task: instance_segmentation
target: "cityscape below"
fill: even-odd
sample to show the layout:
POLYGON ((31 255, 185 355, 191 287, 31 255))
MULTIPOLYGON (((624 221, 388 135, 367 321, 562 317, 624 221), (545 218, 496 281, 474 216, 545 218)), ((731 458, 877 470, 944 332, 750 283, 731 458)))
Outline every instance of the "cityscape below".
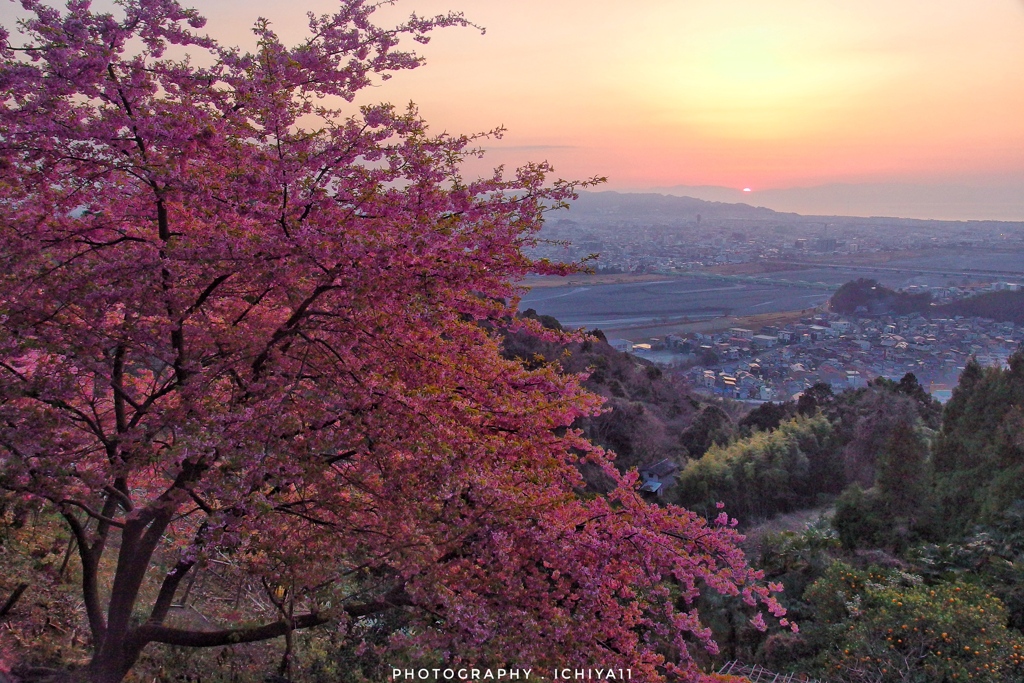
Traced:
POLYGON ((530 279, 519 308, 555 317, 566 328, 600 329, 616 348, 679 370, 696 392, 752 401, 789 400, 820 381, 837 390, 860 387, 878 376, 896 380, 911 371, 934 397, 945 401, 971 355, 984 365, 1003 365, 1024 338, 1022 322, 948 313, 949 304, 987 292, 1019 291, 1024 279, 1024 224, 993 221, 937 221, 786 214, 751 206, 660 195, 604 193, 584 193, 566 214, 550 214, 534 253, 553 260, 587 260, 591 274, 530 279), (867 278, 891 289, 930 297, 931 309, 907 312, 854 310, 839 314, 828 305, 833 294, 843 283, 867 278))

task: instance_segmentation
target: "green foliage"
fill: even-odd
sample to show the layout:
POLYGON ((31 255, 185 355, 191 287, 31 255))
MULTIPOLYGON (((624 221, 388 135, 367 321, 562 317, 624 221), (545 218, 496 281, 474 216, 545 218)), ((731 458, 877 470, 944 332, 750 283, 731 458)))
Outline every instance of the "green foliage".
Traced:
POLYGON ((979 528, 976 532, 961 541, 953 543, 927 544, 911 548, 906 557, 929 582, 961 580, 971 581, 986 587, 1003 602, 1008 611, 1008 624, 1014 628, 1024 631, 1024 502, 1017 502, 992 525, 979 528))
POLYGON ((774 432, 766 433, 760 432, 727 446, 714 446, 700 459, 689 463, 680 475, 677 487, 677 503, 705 514, 711 514, 718 502, 723 502, 728 512, 746 523, 814 505, 819 494, 831 492, 822 488, 822 482, 812 476, 812 472, 837 468, 829 442, 831 428, 824 416, 811 417, 799 417, 782 424, 774 432))
POLYGON ((791 401, 776 403, 770 401, 758 406, 739 421, 738 426, 741 437, 749 437, 754 431, 771 431, 779 427, 782 422, 793 417, 795 413, 795 404, 791 401))
POLYGON ((931 473, 927 441, 913 424, 904 423, 891 432, 878 458, 878 474, 876 482, 886 513, 894 525, 909 532, 923 529, 931 514, 931 473))
POLYGON ((863 547, 879 547, 892 545, 891 530, 883 511, 877 490, 864 491, 857 482, 844 491, 836 502, 836 510, 832 520, 833 525, 843 546, 848 549, 863 547))
POLYGON ((682 433, 680 439, 681 444, 691 457, 698 458, 704 454, 713 446, 722 446, 729 442, 733 434, 733 427, 732 422, 724 410, 716 405, 708 405, 703 409, 692 423, 682 433))
POLYGON ((857 482, 848 488, 837 501, 833 524, 845 548, 881 547, 893 550, 903 549, 915 541, 933 535, 933 508, 931 492, 931 476, 927 442, 914 425, 906 422, 898 422, 889 430, 877 456, 877 475, 875 487, 865 492, 857 482))
POLYGON ((1002 683, 1021 680, 1024 675, 1024 642, 1019 633, 1006 629, 1006 610, 997 598, 982 588, 968 584, 950 583, 927 587, 919 577, 895 570, 859 571, 838 561, 828 569, 825 575, 809 588, 805 597, 816 607, 819 623, 812 636, 820 651, 817 661, 821 675, 848 681, 882 683, 910 681, 923 683, 968 680, 1002 683))
POLYGON ((873 380, 870 385, 889 392, 909 397, 918 403, 920 407, 919 414, 930 428, 938 428, 941 420, 942 405, 927 392, 920 384, 914 373, 908 372, 898 382, 883 377, 879 377, 873 380))
POLYGON ((865 389, 842 393, 826 412, 832 422, 836 432, 835 442, 842 451, 843 471, 847 483, 857 482, 865 489, 874 486, 878 473, 879 457, 888 447, 895 434, 906 430, 909 424, 916 430, 924 430, 938 426, 939 405, 930 403, 924 404, 898 391, 890 390, 890 386, 897 387, 895 383, 875 385, 865 389))
POLYGON ((803 392, 797 402, 796 407, 797 412, 802 415, 813 415, 819 410, 824 408, 832 404, 834 400, 834 392, 829 384, 822 382, 818 382, 803 392))
POLYGON ((765 535, 761 540, 758 565, 765 573, 767 579, 781 583, 784 587, 783 596, 788 615, 798 623, 816 618, 815 614, 803 600, 802 596, 810 584, 820 578, 833 561, 833 556, 839 549, 841 545, 837 534, 826 518, 820 518, 799 531, 786 531, 765 535))
MULTIPOLYGON (((838 547, 836 536, 826 519, 820 517, 797 531, 785 531, 759 535, 757 530, 749 531, 747 553, 755 558, 767 581, 783 586, 780 601, 787 610, 787 618, 799 624, 815 618, 802 596, 808 585, 821 576, 832 560, 831 555, 838 547), (749 547, 749 541, 755 539, 756 550, 749 547)), ((750 609, 739 596, 724 596, 708 593, 701 596, 696 606, 700 613, 710 615, 707 622, 720 648, 719 662, 735 659, 762 664, 779 671, 789 671, 797 659, 814 655, 813 651, 803 635, 781 626, 771 626, 763 633, 750 624, 750 609)))
POLYGON ((941 518, 947 538, 966 533, 974 524, 994 521, 1018 499, 1024 499, 1024 350, 1019 350, 1011 357, 1009 369, 982 368, 972 359, 965 368, 959 383, 946 407, 935 453, 936 486, 939 500, 941 518))
POLYGON ((766 535, 762 540, 759 565, 772 579, 796 573, 817 578, 832 562, 830 554, 840 546, 838 536, 826 518, 822 517, 808 525, 799 532, 785 531, 766 535))

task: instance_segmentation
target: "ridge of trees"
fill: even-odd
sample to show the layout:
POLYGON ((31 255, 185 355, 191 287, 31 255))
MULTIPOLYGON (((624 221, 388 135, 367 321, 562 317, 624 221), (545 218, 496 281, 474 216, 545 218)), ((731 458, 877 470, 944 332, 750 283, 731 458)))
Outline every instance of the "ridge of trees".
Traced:
POLYGON ((950 317, 955 316, 988 318, 1000 322, 1012 322, 1018 325, 1024 325, 1024 291, 1003 290, 1005 291, 985 292, 939 306, 935 309, 937 314, 950 317))
POLYGON ((860 278, 842 285, 830 298, 830 308, 838 313, 853 314, 861 309, 871 314, 882 314, 889 313, 899 315, 928 312, 932 299, 929 293, 914 294, 893 290, 872 279, 860 278))
POLYGON ((757 564, 770 580, 781 582, 789 614, 801 624, 801 633, 775 631, 760 635, 746 627, 730 600, 708 597, 704 600, 725 655, 844 683, 895 683, 908 680, 1016 682, 1024 675, 1024 448, 1021 407, 1024 403, 1024 347, 1012 355, 1007 367, 982 367, 972 358, 946 406, 937 405, 910 374, 897 381, 876 379, 868 388, 834 394, 824 385, 806 393, 803 414, 795 402, 762 405, 740 420, 741 438, 689 464, 681 477, 680 497, 691 505, 721 497, 738 510, 746 529, 773 513, 794 510, 793 500, 808 508, 813 498, 791 495, 807 481, 807 462, 791 444, 792 433, 810 420, 825 422, 841 496, 830 487, 834 509, 800 531, 758 532, 757 564), (774 511, 757 507, 776 498, 774 511))
POLYGON ((860 311, 874 315, 888 314, 899 315, 918 313, 930 317, 977 317, 990 319, 1000 322, 1012 322, 1019 325, 1024 324, 1024 291, 1005 291, 984 292, 943 304, 934 304, 930 293, 909 293, 891 289, 872 279, 861 278, 843 284, 830 298, 830 307, 834 312, 851 315, 860 311))

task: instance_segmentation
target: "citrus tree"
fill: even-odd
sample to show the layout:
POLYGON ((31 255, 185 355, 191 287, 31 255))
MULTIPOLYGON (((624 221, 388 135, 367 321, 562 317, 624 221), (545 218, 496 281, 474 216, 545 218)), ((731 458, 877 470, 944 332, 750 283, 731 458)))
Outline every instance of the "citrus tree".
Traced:
POLYGON ((815 607, 824 624, 817 635, 823 648, 818 660, 824 674, 852 682, 953 681, 973 680, 1000 683, 1020 680, 1024 669, 1024 644, 1018 632, 1008 628, 1006 609, 998 599, 977 585, 955 582, 924 585, 919 577, 894 570, 857 570, 837 561, 808 590, 806 596, 815 607))

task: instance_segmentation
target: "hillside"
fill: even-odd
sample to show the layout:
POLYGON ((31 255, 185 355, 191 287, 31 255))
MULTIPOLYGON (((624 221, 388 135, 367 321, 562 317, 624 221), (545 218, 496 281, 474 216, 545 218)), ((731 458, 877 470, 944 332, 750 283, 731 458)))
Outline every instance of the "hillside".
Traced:
POLYGON ((693 198, 649 193, 624 193, 605 191, 601 192, 581 192, 578 199, 572 202, 568 217, 575 219, 620 219, 656 221, 670 219, 695 220, 698 214, 704 219, 765 220, 795 219, 798 215, 777 212, 763 207, 755 207, 747 204, 707 201, 693 198))
MULTIPOLYGON (((505 355, 528 364, 557 364, 562 371, 574 373, 590 372, 584 386, 606 398, 606 412, 577 424, 591 441, 616 453, 616 466, 623 471, 666 459, 681 467, 690 459, 698 458, 714 445, 728 443, 738 432, 738 422, 745 410, 741 404, 697 397, 678 379, 649 361, 616 350, 609 345, 600 331, 595 330, 593 339, 566 345, 541 341, 525 334, 509 335, 505 341, 505 355)), ((557 320, 549 316, 538 316, 530 309, 523 316, 538 318, 546 327, 559 328, 557 320)))
POLYGON ((1024 291, 999 291, 985 293, 939 306, 934 311, 944 316, 982 317, 1004 322, 1012 322, 1016 324, 1024 324, 1024 291))
POLYGON ((891 289, 872 279, 860 278, 856 280, 845 283, 831 297, 829 307, 836 312, 846 314, 864 313, 876 315, 881 314, 890 314, 903 315, 916 312, 924 314, 930 312, 931 298, 930 294, 911 294, 891 289))
POLYGON ((891 289, 872 279, 861 278, 842 285, 832 296, 829 303, 830 309, 838 313, 849 314, 862 313, 872 315, 903 315, 918 313, 930 317, 977 317, 1024 325, 1024 291, 1005 291, 986 292, 944 304, 935 304, 928 293, 914 294, 891 289))

